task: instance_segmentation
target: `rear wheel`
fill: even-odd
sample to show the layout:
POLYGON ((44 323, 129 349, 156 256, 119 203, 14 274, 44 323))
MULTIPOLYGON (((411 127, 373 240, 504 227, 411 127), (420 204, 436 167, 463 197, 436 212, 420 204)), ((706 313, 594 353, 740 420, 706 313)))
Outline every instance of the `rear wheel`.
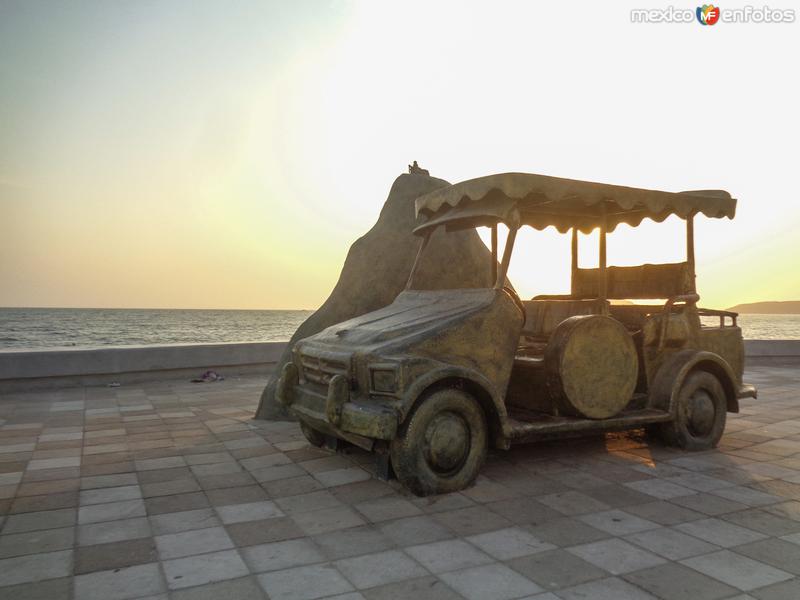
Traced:
POLYGON ((325 443, 325 436, 320 432, 314 429, 301 420, 300 422, 300 427, 303 434, 309 443, 313 446, 318 447, 322 447, 325 443))
POLYGON ((688 450, 706 450, 717 446, 725 429, 727 405, 725 393, 721 383, 714 375, 705 371, 697 371, 687 376, 682 384, 676 401, 675 418, 672 422, 661 424, 658 431, 659 437, 669 445, 675 446, 688 450))
POLYGON ((481 407, 472 396, 460 390, 448 388, 436 391, 421 400, 413 410, 391 445, 390 453, 393 468, 400 482, 415 494, 421 496, 451 492, 463 489, 474 481, 486 457, 488 439, 486 419, 481 407))

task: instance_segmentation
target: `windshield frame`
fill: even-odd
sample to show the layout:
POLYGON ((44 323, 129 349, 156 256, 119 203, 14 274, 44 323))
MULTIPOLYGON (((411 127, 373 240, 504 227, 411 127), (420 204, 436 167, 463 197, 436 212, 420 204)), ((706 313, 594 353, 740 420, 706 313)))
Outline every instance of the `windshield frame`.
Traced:
MULTIPOLYGON (((506 278, 517 234, 520 227, 519 219, 515 218, 509 222, 498 219, 490 228, 491 232, 491 249, 490 257, 492 269, 492 285, 480 289, 501 289, 505 286, 506 278), (499 250, 497 229, 500 222, 508 226, 509 232, 503 250, 502 259, 498 266, 498 256, 499 250)), ((428 229, 422 234, 418 249, 404 290, 412 290, 414 278, 419 268, 422 257, 427 248, 432 235, 443 225, 446 232, 448 228, 443 224, 428 229)))

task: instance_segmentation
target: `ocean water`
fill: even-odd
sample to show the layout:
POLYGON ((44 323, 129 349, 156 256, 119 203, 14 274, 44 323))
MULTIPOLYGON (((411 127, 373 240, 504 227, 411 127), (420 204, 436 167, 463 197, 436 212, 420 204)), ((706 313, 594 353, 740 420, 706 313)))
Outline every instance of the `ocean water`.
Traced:
MULTIPOLYGON (((57 347, 85 347, 180 343, 210 343, 256 341, 284 341, 289 339, 296 329, 312 312, 304 310, 197 310, 0 308, 0 349, 39 349, 57 347)), ((745 339, 800 339, 800 315, 770 315, 749 314, 738 317, 745 339)), ((717 323, 718 319, 711 319, 708 323, 717 323)))
POLYGON ((742 329, 744 339, 800 339, 800 314, 779 315, 775 314, 740 314, 738 318, 738 324, 742 329))
POLYGON ((86 347, 181 343, 207 343, 261 341, 287 341, 297 328, 314 311, 302 310, 171 310, 149 309, 57 309, 35 308, 0 308, 0 348, 37 349, 56 347, 86 347))

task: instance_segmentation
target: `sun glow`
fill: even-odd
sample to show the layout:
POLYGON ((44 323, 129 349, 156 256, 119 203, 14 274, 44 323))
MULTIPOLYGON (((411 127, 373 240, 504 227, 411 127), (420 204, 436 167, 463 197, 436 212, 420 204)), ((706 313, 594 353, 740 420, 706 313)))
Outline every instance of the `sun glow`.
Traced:
MULTIPOLYGON (((791 26, 654 26, 629 22, 631 4, 573 3, 570 20, 556 3, 500 2, 377 3, 373 2, 221 3, 198 0, 189 12, 172 3, 5 4, 0 10, 0 203, 0 305, 267 308, 315 308, 330 292, 350 244, 373 224, 394 178, 415 158, 434 175, 454 182, 495 172, 521 171, 668 190, 724 188, 740 199, 736 221, 696 219, 697 287, 706 305, 725 307, 738 302, 800 298, 796 266, 800 206, 792 198, 795 145, 800 129, 798 86, 779 57, 797 56, 799 40, 791 26), (725 57, 702 69, 697 57, 725 57)), ((524 297, 566 291, 569 285, 569 236, 525 228, 518 238, 509 276, 524 297)), ((608 239, 609 265, 684 260, 684 224, 673 217, 660 225, 646 221, 636 230, 621 225, 608 239)), ((597 235, 581 236, 581 260, 596 260, 597 235)))

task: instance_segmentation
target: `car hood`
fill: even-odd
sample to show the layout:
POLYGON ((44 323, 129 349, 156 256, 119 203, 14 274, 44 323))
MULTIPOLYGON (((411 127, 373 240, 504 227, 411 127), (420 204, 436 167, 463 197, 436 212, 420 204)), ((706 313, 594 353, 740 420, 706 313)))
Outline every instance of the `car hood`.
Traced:
POLYGON ((313 347, 319 350, 373 352, 379 350, 400 349, 431 337, 438 332, 491 306, 496 295, 504 292, 492 289, 465 289, 461 290, 426 291, 408 290, 399 294, 393 303, 383 308, 332 326, 297 343, 299 347, 313 347))

